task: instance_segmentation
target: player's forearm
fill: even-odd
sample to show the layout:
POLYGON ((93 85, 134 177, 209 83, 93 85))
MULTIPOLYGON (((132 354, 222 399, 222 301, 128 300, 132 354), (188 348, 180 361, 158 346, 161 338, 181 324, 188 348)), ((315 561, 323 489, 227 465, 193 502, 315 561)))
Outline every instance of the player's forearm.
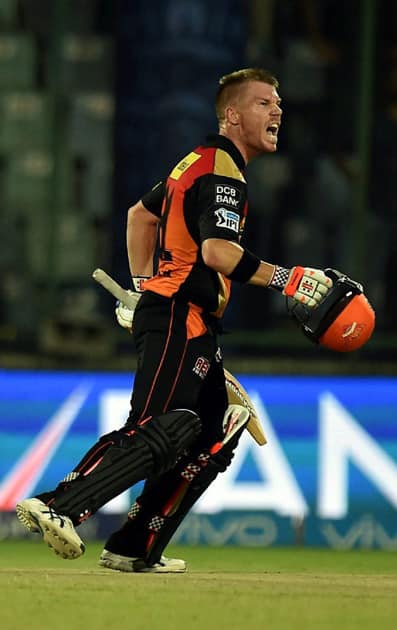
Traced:
POLYGON ((158 225, 158 219, 143 206, 142 202, 139 202, 131 207, 128 212, 126 240, 130 272, 132 276, 149 276, 153 275, 153 257, 156 244, 158 225))
MULTIPOLYGON (((241 260, 245 250, 237 243, 221 239, 208 239, 202 243, 202 253, 204 261, 211 268, 227 276, 231 275, 241 260)), ((264 287, 267 287, 270 283, 274 273, 275 265, 262 261, 261 262, 248 281, 248 283, 264 287)))
POLYGON ((251 284, 264 287, 268 287, 270 284, 274 275, 275 265, 264 261, 261 261, 257 271, 253 274, 247 284, 251 284))
POLYGON ((256 256, 236 243, 226 240, 209 238, 202 245, 202 250, 204 262, 213 269, 224 274, 233 281, 252 284, 263 287, 270 287, 299 302, 313 308, 318 305, 333 285, 332 279, 321 270, 308 267, 296 266, 289 269, 262 261, 256 256))

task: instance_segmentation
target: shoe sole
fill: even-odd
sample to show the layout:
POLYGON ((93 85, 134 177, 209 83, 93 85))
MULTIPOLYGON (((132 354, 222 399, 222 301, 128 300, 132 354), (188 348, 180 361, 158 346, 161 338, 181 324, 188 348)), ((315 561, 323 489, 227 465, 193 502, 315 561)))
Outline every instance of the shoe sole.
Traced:
POLYGON ((127 563, 124 564, 118 563, 106 558, 100 558, 98 562, 98 566, 117 571, 124 572, 134 572, 134 570, 132 566, 127 563))
POLYGON ((55 553, 65 559, 76 559, 85 553, 85 547, 81 539, 73 540, 64 529, 55 523, 40 518, 40 515, 34 513, 22 504, 16 505, 16 513, 19 520, 29 531, 36 533, 41 533, 44 541, 55 553))
POLYGON ((123 562, 107 557, 103 557, 101 556, 98 561, 98 565, 105 568, 117 571, 124 572, 153 573, 186 573, 186 565, 178 567, 174 566, 166 566, 158 565, 151 567, 146 566, 144 562, 141 559, 133 560, 129 563, 127 562, 123 562))
POLYGON ((134 572, 143 573, 158 573, 162 574, 169 573, 178 573, 178 574, 186 572, 186 564, 184 561, 177 559, 167 559, 162 563, 161 561, 150 566, 147 565, 144 560, 140 559, 136 559, 133 564, 134 568, 134 572))
POLYGON ((174 573, 179 574, 184 573, 186 572, 186 568, 187 567, 181 568, 174 567, 174 568, 163 566, 159 565, 161 566, 155 567, 149 567, 139 568, 139 566, 135 568, 134 567, 134 572, 143 573, 158 573, 162 574, 167 573, 174 573))

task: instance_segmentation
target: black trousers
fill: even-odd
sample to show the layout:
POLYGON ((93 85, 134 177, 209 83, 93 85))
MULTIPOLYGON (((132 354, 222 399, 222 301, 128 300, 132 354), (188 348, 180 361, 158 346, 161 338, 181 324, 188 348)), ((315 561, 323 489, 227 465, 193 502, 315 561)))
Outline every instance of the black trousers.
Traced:
MULTIPOLYGON (((207 322, 186 304, 182 304, 145 293, 138 304, 134 320, 134 335, 138 356, 138 365, 131 402, 131 412, 127 423, 132 425, 150 415, 154 416, 176 408, 186 408, 196 412, 202 421, 202 433, 186 455, 172 470, 146 480, 142 493, 132 507, 129 518, 122 528, 113 534, 105 544, 106 549, 125 556, 147 558, 152 562, 157 562, 169 540, 188 510, 182 506, 180 515, 176 514, 174 520, 168 521, 162 517, 169 505, 176 501, 181 493, 181 473, 187 464, 194 461, 224 437, 222 422, 228 404, 222 360, 218 346, 217 334, 212 321, 207 322), (162 523, 163 527, 153 530, 153 523, 162 523)), ((202 490, 195 490, 193 501, 186 495, 188 506, 196 500, 211 480, 204 480, 202 490)), ((222 469, 230 463, 232 455, 230 451, 227 463, 222 469)))
POLYGON ((203 430, 199 441, 206 447, 223 438, 222 421, 228 403, 222 364, 214 322, 206 319, 191 305, 148 293, 142 296, 135 313, 133 332, 138 357, 136 374, 131 402, 131 409, 127 424, 132 425, 148 416, 155 416, 177 408, 190 409, 199 415, 203 424, 203 430))

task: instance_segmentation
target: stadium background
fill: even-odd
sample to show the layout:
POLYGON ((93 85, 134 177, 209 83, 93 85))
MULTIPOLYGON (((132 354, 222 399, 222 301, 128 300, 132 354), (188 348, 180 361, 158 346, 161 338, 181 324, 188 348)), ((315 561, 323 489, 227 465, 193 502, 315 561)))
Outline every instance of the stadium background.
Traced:
MULTIPOLYGON (((158 180, 172 164, 216 126, 212 104, 217 77, 238 67, 262 64, 279 76, 284 115, 277 156, 263 156, 248 167, 251 209, 246 238, 250 248, 267 259, 290 265, 335 266, 364 282, 377 314, 377 330, 368 345, 355 355, 337 356, 309 344, 288 318, 279 296, 248 287, 236 288, 223 342, 226 366, 239 376, 254 398, 272 438, 261 451, 244 442, 240 460, 218 490, 223 509, 216 513, 210 496, 180 533, 178 541, 190 544, 291 544, 396 548, 397 465, 396 294, 393 280, 397 267, 396 233, 397 9, 392 1, 348 3, 329 1, 155 0, 151 2, 91 0, 0 0, 0 270, 2 279, 0 297, 0 538, 24 535, 10 511, 18 494, 49 486, 66 473, 108 421, 121 421, 136 362, 128 336, 113 322, 113 301, 89 279, 93 269, 100 265, 126 286, 128 277, 124 237, 127 207, 158 180), (40 457, 31 458, 34 444, 40 457)), ((104 536, 127 504, 121 503, 87 526, 87 536, 104 536)))

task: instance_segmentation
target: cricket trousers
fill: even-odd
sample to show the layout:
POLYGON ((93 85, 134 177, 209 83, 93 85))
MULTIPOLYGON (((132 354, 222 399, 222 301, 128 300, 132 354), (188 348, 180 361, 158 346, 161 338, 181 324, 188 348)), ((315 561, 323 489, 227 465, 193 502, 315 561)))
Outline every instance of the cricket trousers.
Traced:
POLYGON ((173 409, 188 409, 196 412, 201 418, 203 425, 202 441, 210 443, 222 438, 222 419, 227 406, 227 397, 222 364, 214 322, 214 318, 205 321, 198 308, 192 305, 146 292, 142 297, 135 312, 133 331, 137 355, 137 369, 131 401, 131 409, 127 424, 133 424, 149 416, 157 416, 173 409))
POLYGON ((198 311, 186 304, 145 293, 138 304, 134 320, 134 336, 138 357, 138 363, 128 422, 132 425, 148 415, 157 415, 176 408, 186 408, 196 412, 202 421, 202 431, 196 442, 180 460, 173 469, 161 475, 147 479, 143 491, 131 508, 127 521, 121 529, 110 537, 105 546, 109 551, 131 557, 143 557, 152 562, 157 562, 169 540, 192 505, 218 474, 227 468, 232 458, 232 449, 237 445, 238 435, 226 457, 221 453, 214 458, 209 456, 210 447, 223 439, 222 420, 228 404, 222 361, 219 350, 216 331, 206 324, 198 311), (197 473, 199 479, 196 489, 192 485, 197 473))

